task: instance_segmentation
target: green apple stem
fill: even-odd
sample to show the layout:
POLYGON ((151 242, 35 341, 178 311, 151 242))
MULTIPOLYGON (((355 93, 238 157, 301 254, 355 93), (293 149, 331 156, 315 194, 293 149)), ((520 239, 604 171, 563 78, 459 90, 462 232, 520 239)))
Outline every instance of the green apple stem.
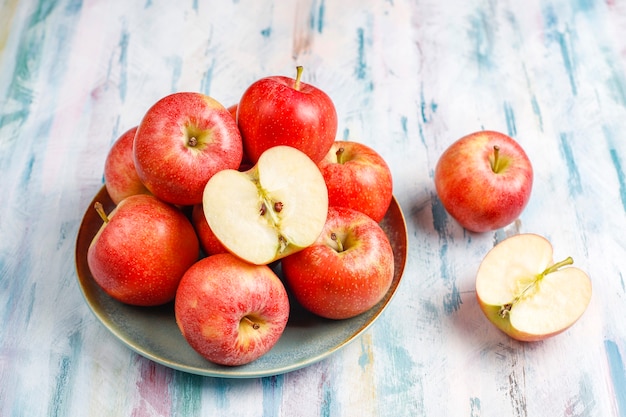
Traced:
POLYGON ((95 202, 94 204, 94 208, 98 214, 105 223, 109 223, 109 219, 105 211, 104 210, 103 205, 99 202, 95 202))
POLYGON ((301 78, 303 70, 303 66, 297 66, 296 68, 297 72, 295 81, 294 85, 294 89, 298 91, 300 90, 300 86, 301 78))
POLYGON ((535 280, 525 287, 518 296, 517 296, 510 302, 505 304, 501 307, 499 311, 499 316, 504 319, 510 312, 513 306, 522 299, 529 290, 534 287, 547 275, 558 270, 559 269, 564 266, 573 264, 573 257, 568 257, 562 261, 558 262, 547 268, 541 273, 536 276, 535 280))
POLYGON ((261 326, 257 323, 251 320, 248 316, 244 316, 242 320, 243 321, 250 325, 254 330, 258 330, 260 327, 261 326))

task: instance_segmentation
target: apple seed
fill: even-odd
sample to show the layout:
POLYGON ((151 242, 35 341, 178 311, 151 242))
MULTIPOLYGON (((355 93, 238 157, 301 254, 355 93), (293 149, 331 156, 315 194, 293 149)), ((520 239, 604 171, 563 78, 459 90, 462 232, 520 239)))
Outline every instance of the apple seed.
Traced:
POLYGON ((531 288, 535 288, 545 276, 551 273, 556 271, 564 266, 573 264, 573 257, 569 257, 564 260, 560 262, 556 263, 549 267, 545 269, 542 273, 538 274, 532 282, 523 289, 519 295, 515 297, 512 301, 501 306, 499 312, 499 316, 504 319, 510 312, 513 306, 522 299, 525 295, 531 288))
POLYGON ((265 215, 267 211, 267 207, 264 201, 263 203, 262 201, 261 206, 259 212, 261 216, 263 216, 265 215))
POLYGON ((281 202, 275 202, 274 205, 274 210, 278 213, 280 213, 282 211, 283 207, 283 203, 281 202))

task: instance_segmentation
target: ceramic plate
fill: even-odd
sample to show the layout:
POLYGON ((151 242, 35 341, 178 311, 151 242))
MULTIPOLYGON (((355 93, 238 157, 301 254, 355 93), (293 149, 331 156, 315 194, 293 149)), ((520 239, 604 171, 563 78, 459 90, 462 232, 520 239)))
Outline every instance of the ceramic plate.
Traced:
POLYGON ((259 359, 243 366, 227 367, 214 364, 204 359, 191 348, 182 336, 175 321, 172 303, 159 307, 136 307, 123 304, 112 299, 95 283, 87 263, 87 250, 92 239, 103 222, 93 208, 94 201, 100 201, 108 214, 114 206, 104 186, 95 197, 85 214, 78 233, 75 253, 78 281, 87 304, 98 319, 114 336, 140 355, 171 368, 199 375, 228 378, 247 378, 277 375, 301 368, 322 360, 351 342, 372 325, 389 303, 397 289, 404 270, 407 253, 407 235, 405 219, 395 197, 381 224, 391 242, 395 259, 395 272, 392 284, 384 299, 369 311, 353 318, 339 321, 322 319, 307 312, 292 299, 290 318, 283 334, 273 349, 259 359))

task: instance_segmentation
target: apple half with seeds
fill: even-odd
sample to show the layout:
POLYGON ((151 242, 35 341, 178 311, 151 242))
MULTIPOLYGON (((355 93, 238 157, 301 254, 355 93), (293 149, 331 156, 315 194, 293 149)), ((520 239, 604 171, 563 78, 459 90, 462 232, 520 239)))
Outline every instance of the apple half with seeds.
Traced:
POLYGON ((260 265, 269 263, 305 248, 314 243, 324 227, 328 211, 328 191, 323 177, 317 165, 304 153, 293 147, 281 145, 266 150, 252 168, 243 172, 232 169, 223 170, 215 174, 206 184, 203 196, 203 210, 209 226, 217 238, 229 252, 250 263, 260 265))
POLYGON ((583 271, 571 265, 573 261, 571 256, 560 262, 553 263, 553 248, 550 242, 543 237, 535 234, 520 234, 505 239, 489 251, 479 267, 476 279, 476 293, 479 305, 486 316, 496 327, 514 339, 522 341, 539 341, 560 333, 572 326, 582 315, 590 302, 592 291, 590 277, 583 271))

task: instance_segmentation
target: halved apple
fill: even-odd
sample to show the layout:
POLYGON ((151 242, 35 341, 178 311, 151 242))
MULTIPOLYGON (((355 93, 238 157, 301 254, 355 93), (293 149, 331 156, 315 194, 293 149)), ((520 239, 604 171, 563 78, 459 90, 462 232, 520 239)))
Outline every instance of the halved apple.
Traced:
POLYGON ((571 257, 557 263, 553 263, 553 248, 550 242, 543 237, 535 234, 520 234, 505 239, 489 251, 479 267, 476 279, 476 293, 479 304, 486 317, 498 328, 516 340, 525 341, 538 341, 557 334, 572 326, 582 315, 589 304, 592 292, 591 282, 587 274, 578 268, 569 266, 574 262, 571 257))
POLYGON ((206 183, 203 196, 203 208, 207 222, 215 235, 228 251, 248 262, 259 265, 269 263, 309 246, 314 243, 324 227, 328 211, 328 193, 323 176, 315 163, 304 153, 292 147, 280 145, 266 150, 252 168, 243 172, 230 169, 218 172, 206 183))

